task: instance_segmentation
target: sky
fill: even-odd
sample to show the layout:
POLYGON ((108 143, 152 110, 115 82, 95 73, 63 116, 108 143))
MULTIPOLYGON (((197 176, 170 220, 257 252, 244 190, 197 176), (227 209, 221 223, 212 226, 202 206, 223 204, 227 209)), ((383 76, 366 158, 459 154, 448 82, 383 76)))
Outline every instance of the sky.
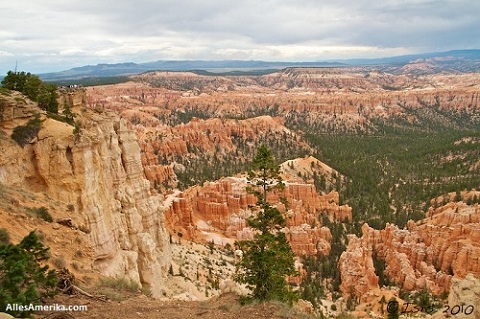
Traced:
POLYGON ((54 0, 0 0, 0 76, 13 69, 35 73, 53 72, 81 66, 108 63, 133 62, 139 63, 161 60, 233 60, 298 61, 327 61, 351 58, 373 58, 418 53, 447 51, 454 49, 480 49, 480 1, 476 0, 243 0, 54 0))

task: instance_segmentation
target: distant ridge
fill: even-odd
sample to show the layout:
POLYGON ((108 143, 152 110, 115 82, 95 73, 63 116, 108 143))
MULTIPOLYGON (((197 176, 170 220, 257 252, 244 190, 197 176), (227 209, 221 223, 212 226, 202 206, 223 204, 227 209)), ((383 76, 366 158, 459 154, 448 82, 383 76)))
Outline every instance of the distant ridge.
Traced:
POLYGON ((351 65, 361 65, 382 64, 403 63, 407 63, 413 60, 422 59, 426 59, 448 57, 478 60, 480 60, 480 50, 476 49, 470 49, 468 50, 454 50, 442 52, 427 53, 419 54, 405 55, 389 57, 382 58, 360 59, 354 59, 338 60, 341 62, 351 65))
MULTIPOLYGON (((373 65, 385 66, 386 65, 399 65, 406 64, 414 60, 451 57, 457 61, 475 62, 467 65, 462 65, 462 72, 469 71, 480 71, 480 50, 471 50, 454 50, 445 52, 429 53, 370 59, 352 59, 311 62, 274 62, 255 60, 162 60, 144 63, 137 63, 129 62, 125 63, 107 64, 88 65, 54 73, 46 73, 38 75, 45 81, 55 81, 78 80, 89 78, 101 78, 125 76, 158 70, 169 71, 190 71, 195 70, 199 73, 203 72, 216 74, 216 73, 236 75, 241 74, 260 74, 262 70, 271 72, 289 67, 343 67, 373 65)), ((459 66, 453 66, 454 69, 459 66)))
POLYGON ((337 67, 347 65, 339 62, 272 62, 252 60, 248 61, 240 60, 162 60, 158 61, 137 64, 132 62, 124 63, 90 65, 73 68, 69 70, 52 73, 46 73, 38 75, 44 80, 48 81, 69 80, 96 77, 109 77, 130 75, 159 70, 166 71, 187 71, 196 70, 199 72, 204 71, 212 73, 229 73, 264 70, 279 70, 288 67, 337 67))

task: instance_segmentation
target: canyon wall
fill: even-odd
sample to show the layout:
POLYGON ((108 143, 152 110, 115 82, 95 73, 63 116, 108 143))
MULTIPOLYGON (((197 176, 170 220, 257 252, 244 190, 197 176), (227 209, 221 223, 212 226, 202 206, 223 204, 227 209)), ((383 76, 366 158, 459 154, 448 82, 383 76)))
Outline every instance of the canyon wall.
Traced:
MULTIPOLYGON (((85 108, 82 102, 83 97, 70 97, 73 111, 78 114, 76 120, 81 123, 81 133, 74 135, 72 126, 50 119, 43 118, 42 128, 35 139, 22 149, 11 140, 2 140, 2 152, 0 156, 0 183, 15 185, 24 185, 33 192, 46 194, 51 200, 73 205, 74 209, 69 216, 75 225, 87 233, 95 252, 94 268, 106 276, 127 277, 150 289, 153 295, 159 297, 163 295, 162 283, 170 263, 170 249, 166 232, 164 227, 162 202, 160 196, 150 194, 150 183, 145 177, 138 143, 135 134, 127 128, 125 121, 112 112, 98 112, 85 108)), ((2 122, 2 127, 8 127, 16 123, 2 122)), ((10 121, 21 121, 17 118, 10 121)))

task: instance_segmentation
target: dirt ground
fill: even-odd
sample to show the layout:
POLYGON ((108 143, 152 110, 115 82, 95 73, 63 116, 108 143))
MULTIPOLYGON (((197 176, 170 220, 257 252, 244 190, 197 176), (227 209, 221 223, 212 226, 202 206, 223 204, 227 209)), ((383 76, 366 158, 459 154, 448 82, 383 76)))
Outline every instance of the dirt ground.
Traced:
MULTIPOLYGON (((229 319, 239 318, 254 319, 282 319, 289 318, 310 319, 315 317, 301 312, 297 309, 293 308, 289 308, 279 303, 273 302, 262 304, 255 304, 243 306, 238 302, 238 297, 233 294, 225 294, 221 296, 213 298, 207 301, 197 302, 173 301, 161 301, 152 299, 145 296, 136 296, 123 301, 99 301, 77 296, 71 297, 63 295, 56 297, 54 303, 66 305, 88 305, 88 311, 76 312, 69 312, 76 319, 114 319, 125 318, 132 319, 136 318, 155 319, 186 319, 193 318, 218 319, 222 318, 229 319)), ((46 318, 49 313, 35 315, 35 318, 40 319, 46 318)))

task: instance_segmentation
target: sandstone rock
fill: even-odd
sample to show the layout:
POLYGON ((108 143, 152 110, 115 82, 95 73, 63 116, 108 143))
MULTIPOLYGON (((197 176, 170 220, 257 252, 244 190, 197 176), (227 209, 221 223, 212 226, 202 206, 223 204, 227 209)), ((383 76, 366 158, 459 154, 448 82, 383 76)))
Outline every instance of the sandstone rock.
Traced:
POLYGON ((341 282, 340 289, 344 294, 344 298, 353 297, 361 298, 367 292, 378 288, 378 277, 375 273, 372 256, 372 247, 370 246, 363 245, 362 240, 354 235, 349 235, 348 240, 348 246, 346 251, 341 256, 339 260, 339 270, 341 274, 341 282))
POLYGON ((456 318, 465 319, 471 318, 480 319, 480 279, 468 273, 464 278, 453 278, 452 280, 448 298, 448 303, 432 316, 433 319, 445 318, 446 315, 456 318), (451 311, 457 314, 452 315, 451 311), (452 308, 457 307, 457 310, 452 308))
MULTIPOLYGON (((218 182, 208 182, 203 185, 191 188, 182 193, 180 198, 169 202, 169 207, 166 213, 166 223, 170 231, 174 234, 181 229, 183 234, 188 234, 190 239, 201 241, 204 237, 205 232, 214 233, 238 240, 253 238, 253 231, 247 227, 246 219, 253 213, 250 208, 257 200, 254 195, 247 192, 247 179, 240 177, 221 178, 218 182)), ((330 250, 330 242, 332 237, 329 228, 323 227, 318 218, 319 211, 323 213, 331 220, 351 220, 351 207, 338 205, 338 193, 334 192, 324 195, 316 193, 314 185, 297 182, 291 183, 287 181, 285 190, 280 194, 269 194, 268 200, 278 206, 280 210, 285 210, 280 197, 285 196, 288 202, 287 225, 285 232, 294 252, 299 255, 315 255, 319 252, 327 255, 330 250)))
POLYGON ((477 240, 477 234, 480 228, 478 220, 480 213, 477 205, 471 206, 461 203, 451 203, 430 212, 428 217, 416 223, 410 221, 407 225, 407 229, 400 229, 396 226, 389 224, 382 230, 374 230, 367 225, 363 225, 361 238, 351 237, 346 251, 341 257, 340 268, 342 275, 342 292, 346 295, 353 295, 360 297, 369 290, 376 287, 372 274, 371 260, 373 255, 368 252, 375 252, 378 258, 385 261, 386 268, 385 273, 388 278, 406 290, 421 290, 425 288, 436 295, 449 290, 452 278, 463 278, 469 273, 476 277, 480 277, 480 247, 477 240))
POLYGON ((151 194, 149 181, 145 178, 140 151, 135 134, 127 128, 126 123, 111 112, 103 112, 99 113, 86 110, 78 118, 82 123, 82 134, 78 137, 73 136, 73 127, 49 119, 45 122, 36 142, 23 148, 12 146, 13 151, 0 154, 0 167, 0 182, 8 181, 9 184, 26 185, 33 191, 44 192, 54 200, 74 204, 76 211, 71 217, 72 224, 82 225, 90 231, 88 235, 95 252, 95 266, 102 274, 115 277, 127 277, 149 287, 155 296, 162 284, 162 278, 167 272, 165 268, 169 261, 170 255, 167 234, 164 227, 163 214, 160 196, 151 194))

